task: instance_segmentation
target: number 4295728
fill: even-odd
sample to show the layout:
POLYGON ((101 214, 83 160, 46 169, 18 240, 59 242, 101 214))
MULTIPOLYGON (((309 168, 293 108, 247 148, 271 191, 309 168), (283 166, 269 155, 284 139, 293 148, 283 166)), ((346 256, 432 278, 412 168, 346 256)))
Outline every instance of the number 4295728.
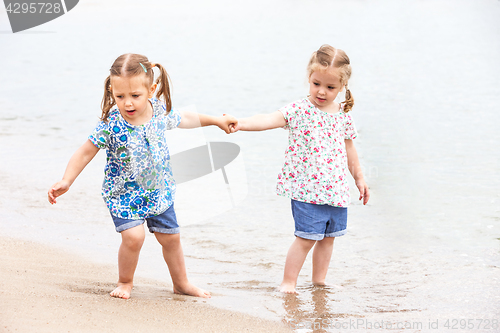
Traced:
POLYGON ((445 321, 444 326, 447 329, 475 330, 480 329, 484 329, 486 330, 491 329, 497 331, 500 326, 499 321, 498 319, 489 320, 491 319, 449 319, 445 321))
POLYGON ((44 3, 38 2, 40 3, 9 3, 6 9, 7 13, 12 14, 23 14, 32 13, 30 14, 41 13, 50 14, 54 13, 58 14, 63 10, 60 3, 44 3))

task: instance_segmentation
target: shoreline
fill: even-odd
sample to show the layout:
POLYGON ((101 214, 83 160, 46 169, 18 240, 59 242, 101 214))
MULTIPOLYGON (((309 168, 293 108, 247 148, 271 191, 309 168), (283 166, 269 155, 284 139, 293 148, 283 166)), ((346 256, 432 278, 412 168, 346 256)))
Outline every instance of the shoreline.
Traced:
POLYGON ((79 332, 174 332, 290 332, 291 330, 284 324, 214 307, 206 300, 188 296, 176 295, 162 283, 137 276, 131 299, 125 300, 111 297, 108 293, 115 288, 117 275, 116 268, 112 265, 96 264, 61 250, 34 242, 0 236, 0 281, 2 281, 0 289, 0 332, 54 332, 58 331, 79 332))

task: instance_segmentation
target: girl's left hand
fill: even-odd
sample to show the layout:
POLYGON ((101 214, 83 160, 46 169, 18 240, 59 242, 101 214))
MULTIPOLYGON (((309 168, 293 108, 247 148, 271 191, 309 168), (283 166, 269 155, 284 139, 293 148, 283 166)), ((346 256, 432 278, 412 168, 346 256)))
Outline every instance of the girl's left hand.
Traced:
POLYGON ((363 198, 363 205, 366 205, 370 197, 370 192, 368 186, 364 180, 358 180, 357 182, 356 180, 356 185, 358 188, 360 192, 360 195, 359 200, 362 200, 363 198))

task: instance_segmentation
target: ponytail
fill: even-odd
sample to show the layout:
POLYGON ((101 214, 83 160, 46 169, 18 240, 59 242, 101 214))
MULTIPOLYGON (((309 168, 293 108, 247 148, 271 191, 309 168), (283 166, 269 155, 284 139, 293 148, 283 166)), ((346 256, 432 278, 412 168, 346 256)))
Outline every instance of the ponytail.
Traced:
POLYGON ((156 81, 157 86, 157 92, 156 96, 159 100, 162 95, 166 105, 166 115, 170 112, 172 108, 172 103, 171 96, 169 80, 170 81, 168 74, 165 69, 161 64, 156 63, 152 65, 151 63, 152 67, 156 67, 160 70, 160 74, 156 81))
POLYGON ((354 104, 354 100, 352 94, 347 85, 346 85, 345 89, 346 89, 345 97, 345 101, 343 102, 344 106, 344 112, 347 113, 353 108, 354 104))
POLYGON ((100 119, 106 123, 109 113, 110 110, 115 104, 111 90, 111 76, 109 76, 105 79, 104 88, 104 95, 101 104, 102 113, 100 119))

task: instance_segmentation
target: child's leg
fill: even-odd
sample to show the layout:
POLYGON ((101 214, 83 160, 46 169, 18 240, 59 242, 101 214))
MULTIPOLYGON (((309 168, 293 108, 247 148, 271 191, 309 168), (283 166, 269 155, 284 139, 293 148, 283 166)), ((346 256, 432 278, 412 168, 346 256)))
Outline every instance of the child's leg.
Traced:
POLYGON ((291 293, 296 293, 295 289, 297 281, 298 276, 308 253, 313 246, 316 242, 315 240, 311 240, 298 237, 296 237, 289 250, 287 255, 284 272, 284 277, 280 287, 280 292, 291 293))
POLYGON ((325 281, 331 258, 333 250, 334 237, 326 237, 316 243, 313 252, 313 267, 312 280, 313 284, 320 285, 325 285, 325 281))
POLYGON ((162 246, 163 255, 169 269, 173 284, 174 289, 174 293, 207 298, 211 297, 210 293, 193 285, 188 281, 185 264, 183 252, 180 240, 180 234, 169 234, 154 232, 155 235, 158 241, 162 246))
POLYGON ((112 296, 126 299, 130 298, 131 291, 133 287, 133 278, 137 265, 141 248, 144 242, 145 237, 145 233, 143 225, 140 225, 121 232, 122 242, 119 249, 118 256, 119 280, 116 289, 109 294, 112 296))

